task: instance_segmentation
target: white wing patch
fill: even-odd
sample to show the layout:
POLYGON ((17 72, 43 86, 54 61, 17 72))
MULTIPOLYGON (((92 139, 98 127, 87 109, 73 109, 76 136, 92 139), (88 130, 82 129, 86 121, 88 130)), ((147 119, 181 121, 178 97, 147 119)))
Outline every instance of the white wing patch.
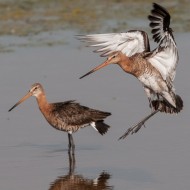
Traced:
POLYGON ((112 53, 116 51, 120 51, 130 57, 136 53, 140 53, 148 49, 149 51, 149 42, 147 34, 143 31, 140 31, 137 30, 133 31, 129 31, 125 33, 119 33, 99 34, 94 34, 90 35, 78 36, 78 40, 79 38, 80 40, 88 43, 89 45, 90 46, 94 47, 98 47, 100 48, 94 51, 96 52, 103 52, 101 56, 107 56, 112 53))
POLYGON ((164 80, 166 80, 169 78, 173 81, 175 77, 177 62, 178 64, 178 53, 176 45, 172 38, 169 36, 166 36, 171 38, 169 39, 167 39, 166 42, 161 42, 160 46, 153 51, 151 55, 147 57, 148 61, 160 72, 164 80), (164 46, 164 47, 161 46, 165 45, 164 46))

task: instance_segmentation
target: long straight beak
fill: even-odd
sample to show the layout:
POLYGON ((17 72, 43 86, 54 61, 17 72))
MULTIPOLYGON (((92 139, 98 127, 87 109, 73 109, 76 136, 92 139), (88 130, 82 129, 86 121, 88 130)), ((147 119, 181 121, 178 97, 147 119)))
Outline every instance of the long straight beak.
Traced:
POLYGON ((90 74, 106 66, 110 64, 110 62, 111 61, 107 60, 101 64, 90 71, 84 75, 79 78, 80 79, 81 79, 90 74))
POLYGON ((25 96, 16 103, 13 107, 8 110, 9 112, 17 106, 27 99, 31 96, 32 96, 32 93, 30 92, 28 92, 25 96))

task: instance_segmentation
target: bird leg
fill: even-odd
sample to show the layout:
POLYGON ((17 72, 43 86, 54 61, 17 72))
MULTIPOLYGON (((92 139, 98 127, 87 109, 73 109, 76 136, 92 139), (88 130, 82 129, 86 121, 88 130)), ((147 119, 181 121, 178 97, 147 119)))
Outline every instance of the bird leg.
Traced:
POLYGON ((69 173, 70 175, 74 174, 75 164, 75 155, 73 154, 69 151, 68 153, 69 157, 69 173))
POLYGON ((124 135, 121 136, 118 140, 126 138, 130 133, 133 134, 133 133, 137 133, 142 126, 144 126, 145 122, 154 115, 158 112, 160 111, 158 110, 156 110, 144 118, 134 126, 128 129, 124 134, 124 135))
POLYGON ((68 138, 69 142, 68 147, 68 151, 70 154, 71 150, 73 155, 74 154, 75 148, 75 146, 72 134, 68 133, 68 138))

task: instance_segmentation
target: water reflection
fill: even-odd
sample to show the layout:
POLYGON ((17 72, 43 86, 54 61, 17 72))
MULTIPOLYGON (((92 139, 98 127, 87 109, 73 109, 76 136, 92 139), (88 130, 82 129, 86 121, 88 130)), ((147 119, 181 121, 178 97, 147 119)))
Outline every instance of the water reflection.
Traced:
POLYGON ((108 180, 109 180, 111 176, 106 172, 102 171, 97 178, 93 179, 89 179, 80 174, 75 174, 75 155, 68 153, 69 159, 69 169, 68 174, 58 177, 55 181, 51 183, 49 190, 103 190, 101 189, 108 190, 113 190, 113 186, 109 186, 108 184, 108 180))

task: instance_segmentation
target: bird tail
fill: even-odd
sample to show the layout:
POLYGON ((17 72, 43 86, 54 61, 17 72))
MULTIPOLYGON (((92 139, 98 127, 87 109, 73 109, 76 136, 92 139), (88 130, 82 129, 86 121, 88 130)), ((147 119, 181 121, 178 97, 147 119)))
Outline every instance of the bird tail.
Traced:
POLYGON ((97 131, 102 135, 103 135, 107 132, 110 127, 109 125, 105 124, 103 120, 99 120, 95 122, 95 124, 94 129, 95 127, 97 131))
POLYGON ((178 113, 183 109, 183 101, 179 95, 175 95, 175 97, 176 107, 173 106, 164 99, 160 100, 155 100, 151 101, 151 104, 154 109, 154 110, 158 110, 158 108, 160 112, 171 113, 169 114, 178 113))
POLYGON ((93 184, 97 186, 98 187, 102 187, 101 190, 102 188, 105 189, 106 188, 106 184, 107 182, 110 178, 110 174, 107 173, 103 171, 99 176, 99 177, 93 180, 93 184))

